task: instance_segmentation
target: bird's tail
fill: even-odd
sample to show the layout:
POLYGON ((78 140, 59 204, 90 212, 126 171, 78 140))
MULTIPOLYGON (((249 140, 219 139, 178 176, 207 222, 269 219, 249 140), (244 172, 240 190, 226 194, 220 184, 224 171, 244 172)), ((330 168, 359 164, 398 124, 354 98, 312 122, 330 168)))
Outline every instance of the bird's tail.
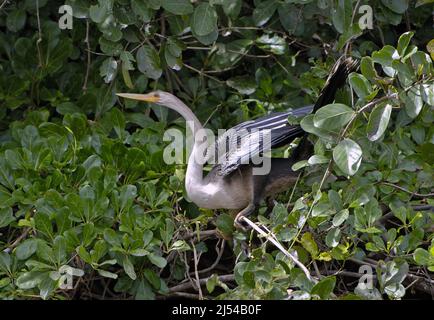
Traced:
MULTIPOLYGON (((322 107, 328 104, 333 103, 337 90, 343 86, 350 73, 354 71, 358 68, 358 61, 356 61, 351 58, 346 58, 343 56, 336 62, 331 73, 326 82, 313 108, 312 113, 314 113, 322 107)), ((313 154, 313 145, 309 142, 307 133, 305 133, 297 147, 292 154, 291 162, 295 162, 307 159, 313 154)))
POLYGON ((332 71, 327 80, 314 106, 312 114, 314 113, 320 108, 328 104, 333 103, 337 90, 343 86, 350 73, 357 70, 358 66, 358 61, 354 60, 350 57, 345 58, 343 55, 335 64, 332 71))

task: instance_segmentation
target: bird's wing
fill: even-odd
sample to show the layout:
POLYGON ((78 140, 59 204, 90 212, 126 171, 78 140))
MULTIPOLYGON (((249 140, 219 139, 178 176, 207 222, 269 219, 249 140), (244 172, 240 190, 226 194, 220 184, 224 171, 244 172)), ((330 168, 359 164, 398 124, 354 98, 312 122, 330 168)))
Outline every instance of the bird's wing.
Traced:
POLYGON ((288 116, 300 117, 311 113, 313 106, 306 106, 301 108, 285 112, 273 113, 255 120, 248 121, 241 123, 225 132, 224 134, 220 135, 216 142, 209 147, 207 154, 207 158, 208 162, 219 166, 219 174, 225 176, 237 169, 242 164, 247 164, 255 157, 276 147, 289 143, 295 138, 300 136, 304 133, 299 125, 291 125, 288 121, 288 116))

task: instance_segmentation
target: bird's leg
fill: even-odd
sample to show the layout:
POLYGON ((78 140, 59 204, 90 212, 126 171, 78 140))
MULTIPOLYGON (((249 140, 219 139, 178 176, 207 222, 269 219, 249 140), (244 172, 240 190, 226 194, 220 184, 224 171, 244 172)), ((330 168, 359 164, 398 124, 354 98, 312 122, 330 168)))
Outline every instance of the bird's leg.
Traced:
POLYGON ((266 184, 268 179, 268 175, 251 175, 252 187, 252 196, 251 201, 248 206, 238 213, 234 220, 234 224, 236 228, 241 229, 245 231, 249 229, 249 227, 243 220, 242 222, 242 218, 250 215, 258 210, 260 202, 263 198, 266 184))
POLYGON ((273 210, 276 202, 275 201, 273 197, 270 196, 266 198, 266 201, 267 209, 265 213, 267 215, 271 214, 271 213, 273 210))
POLYGON ((236 216, 234 220, 234 226, 238 229, 240 229, 244 231, 247 231, 249 228, 248 224, 243 221, 242 218, 250 215, 256 211, 258 206, 253 203, 250 203, 247 207, 240 211, 236 216))

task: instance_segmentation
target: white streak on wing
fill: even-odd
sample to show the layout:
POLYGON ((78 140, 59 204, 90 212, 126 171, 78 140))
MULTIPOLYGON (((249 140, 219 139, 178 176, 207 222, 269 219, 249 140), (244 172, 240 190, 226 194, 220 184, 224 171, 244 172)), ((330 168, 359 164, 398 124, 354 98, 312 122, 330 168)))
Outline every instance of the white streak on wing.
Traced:
MULTIPOLYGON (((253 131, 257 131, 274 130, 283 128, 286 126, 290 126, 286 118, 291 114, 303 115, 309 113, 313 106, 306 106, 292 111, 280 113, 274 116, 266 118, 262 120, 252 120, 241 123, 230 129, 220 136, 214 144, 210 145, 207 151, 207 162, 214 164, 221 164, 224 166, 229 166, 238 164, 250 159, 252 155, 256 155, 262 151, 267 151, 271 149, 271 132, 270 135, 270 139, 266 138, 264 141, 263 147, 260 148, 259 137, 254 137, 253 131), (240 137, 242 144, 238 148, 237 141, 237 137, 240 137), (217 160, 216 157, 215 152, 217 152, 217 160), (228 141, 229 147, 227 147, 227 142, 228 141)), ((277 139, 276 143, 280 143, 277 139)))

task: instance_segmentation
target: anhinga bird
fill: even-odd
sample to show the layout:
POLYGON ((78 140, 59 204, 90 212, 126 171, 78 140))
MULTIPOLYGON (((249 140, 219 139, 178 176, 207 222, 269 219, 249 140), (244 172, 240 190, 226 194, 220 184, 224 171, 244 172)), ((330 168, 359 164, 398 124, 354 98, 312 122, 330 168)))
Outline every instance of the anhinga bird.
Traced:
MULTIPOLYGON (((192 151, 189 157, 186 173, 185 186, 189 198, 199 207, 213 209, 236 209, 240 210, 235 219, 235 225, 242 228, 240 218, 251 214, 257 210, 261 200, 288 189, 298 179, 298 174, 291 169, 292 165, 301 160, 309 158, 313 151, 313 145, 307 140, 307 135, 299 125, 291 125, 288 121, 289 116, 302 117, 334 101, 336 91, 343 86, 348 76, 356 67, 356 63, 350 58, 345 59, 341 58, 336 63, 315 105, 303 107, 286 112, 272 113, 266 116, 239 124, 217 139, 215 145, 209 146, 208 150, 219 150, 230 141, 228 149, 218 159, 209 173, 204 177, 203 172, 203 162, 195 160, 199 153, 203 153, 201 146, 203 140, 196 138, 196 133, 204 127, 195 115, 180 99, 169 93, 162 91, 157 91, 145 94, 118 93, 120 97, 153 103, 175 110, 185 119, 189 128, 193 134, 194 140, 192 151), (302 137, 300 143, 289 158, 271 158, 271 168, 267 175, 254 175, 255 165, 250 160, 268 150, 288 144, 297 137, 302 137), (268 136, 267 141, 257 138, 254 132, 267 132, 268 136), (239 136, 249 143, 240 144, 239 136), (235 144, 233 136, 237 136, 235 144)), ((212 154, 208 154, 208 159, 212 158, 212 154)))

